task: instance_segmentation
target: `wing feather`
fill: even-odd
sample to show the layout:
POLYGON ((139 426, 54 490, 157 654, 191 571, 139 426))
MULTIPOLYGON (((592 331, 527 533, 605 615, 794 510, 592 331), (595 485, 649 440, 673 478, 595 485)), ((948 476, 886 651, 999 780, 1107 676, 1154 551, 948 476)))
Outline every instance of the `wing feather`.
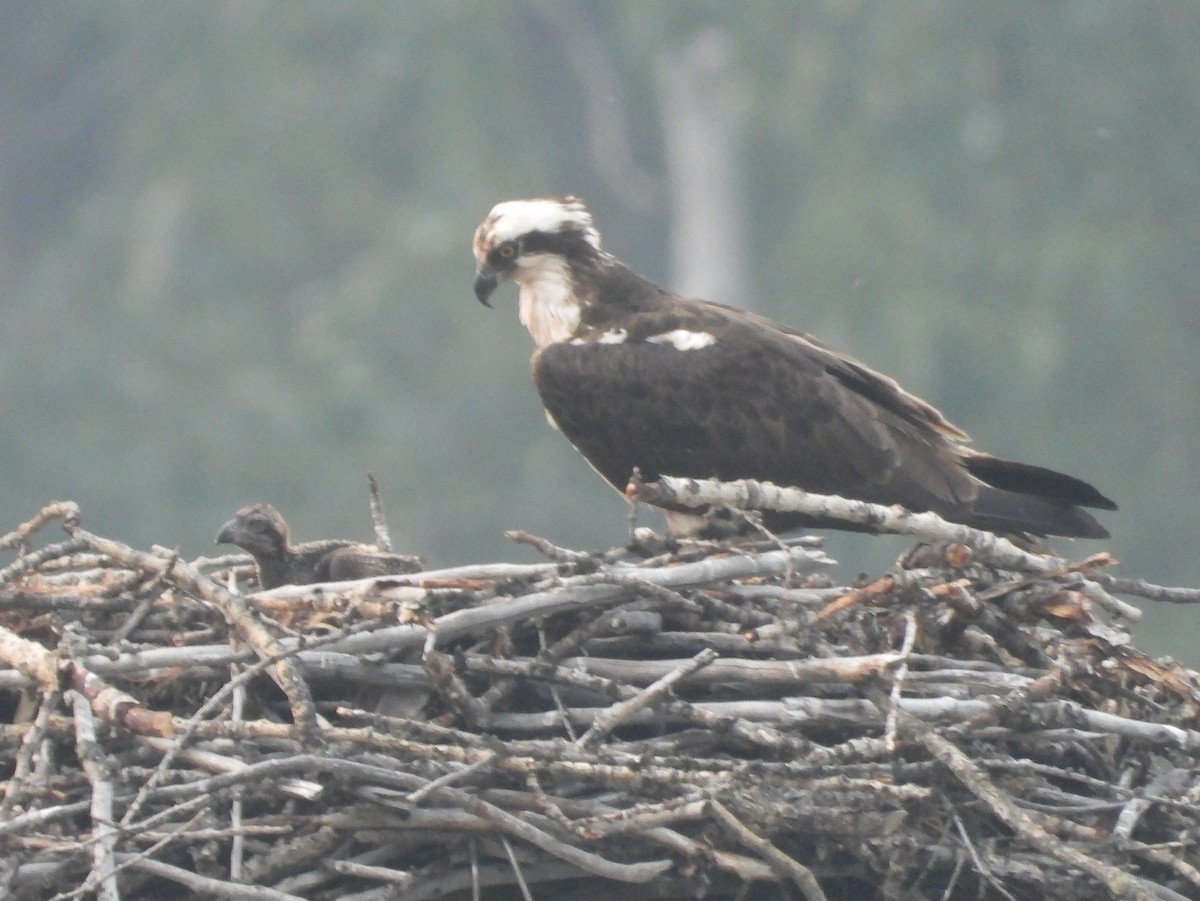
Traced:
POLYGON ((564 434, 607 480, 621 490, 635 465, 649 478, 663 474, 702 478, 755 478, 863 499, 905 504, 916 509, 940 509, 969 499, 977 483, 960 465, 950 435, 960 434, 931 407, 903 392, 889 379, 758 317, 714 305, 696 304, 623 317, 620 324, 630 337, 620 344, 587 341, 547 346, 534 354, 534 379, 545 406, 564 434), (704 348, 685 350, 644 339, 676 329, 711 333, 716 341, 704 348))

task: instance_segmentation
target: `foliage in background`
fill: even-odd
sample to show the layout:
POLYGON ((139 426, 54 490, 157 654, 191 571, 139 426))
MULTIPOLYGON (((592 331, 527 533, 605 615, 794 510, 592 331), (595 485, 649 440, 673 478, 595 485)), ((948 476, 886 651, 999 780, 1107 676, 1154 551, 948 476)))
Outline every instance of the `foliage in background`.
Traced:
MULTIPOLYGON (((470 232, 497 199, 572 191, 587 197, 611 250, 662 282, 688 263, 670 259, 673 201, 664 74, 690 46, 716 35, 727 52, 740 167, 728 242, 744 241, 750 279, 745 301, 855 354, 939 405, 988 451, 1080 474, 1117 498, 1123 511, 1106 519, 1128 572, 1168 583, 1200 584, 1196 555, 1200 376, 1200 253, 1200 70, 1195 65, 1200 8, 1184 4, 978 2, 893 4, 837 0, 804 6, 778 2, 662 4, 543 1, 484 5, 445 0, 420 4, 11 4, 0 10, 0 413, 0 501, 13 521, 57 497, 76 499, 96 528, 135 543, 179 543, 188 555, 205 551, 215 528, 246 500, 276 503, 302 538, 369 535, 364 472, 381 477, 397 544, 441 564, 510 554, 501 530, 526 527, 567 545, 601 546, 622 540, 625 507, 544 422, 527 376, 528 341, 505 294, 489 312, 471 297, 470 232)), ((1195 653, 1167 635, 1163 650, 1195 653)))

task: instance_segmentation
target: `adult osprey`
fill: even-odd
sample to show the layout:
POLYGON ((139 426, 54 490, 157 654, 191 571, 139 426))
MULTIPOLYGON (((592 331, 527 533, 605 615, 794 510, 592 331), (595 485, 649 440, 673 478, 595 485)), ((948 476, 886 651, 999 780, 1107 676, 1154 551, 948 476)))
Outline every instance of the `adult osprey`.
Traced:
MULTIPOLYGON (((578 198, 507 201, 496 205, 474 233, 475 295, 485 304, 501 280, 519 285, 519 316, 537 344, 532 359, 533 378, 550 420, 609 483, 622 492, 636 466, 647 480, 663 475, 730 480, 749 478, 919 511, 932 511, 951 521, 995 531, 1100 538, 1109 534, 1083 507, 1116 509, 1116 505, 1086 482, 1043 468, 999 459, 963 446, 968 436, 928 403, 902 390, 896 382, 795 329, 747 311, 670 294, 603 251, 590 214, 578 198)), ((819 526, 847 528, 845 523, 767 512, 763 522, 774 530, 819 526)), ((676 533, 697 529, 697 516, 667 510, 669 526, 676 533)))

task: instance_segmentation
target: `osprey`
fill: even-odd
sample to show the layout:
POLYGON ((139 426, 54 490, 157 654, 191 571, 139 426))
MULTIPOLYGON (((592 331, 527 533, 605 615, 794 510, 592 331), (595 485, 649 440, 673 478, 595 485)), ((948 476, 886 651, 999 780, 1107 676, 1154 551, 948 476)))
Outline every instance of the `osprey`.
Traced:
POLYGON ((303 585, 322 582, 350 580, 377 576, 407 574, 421 571, 421 558, 390 553, 350 540, 331 539, 291 545, 289 526, 277 509, 266 503, 253 503, 236 511, 234 518, 223 524, 216 537, 216 543, 233 544, 250 553, 255 560, 261 589, 270 589, 286 584, 303 585))
MULTIPOLYGON (((917 511, 932 511, 951 521, 998 532, 1102 538, 1109 534, 1083 507, 1113 510, 1117 506, 1092 486, 1076 478, 1036 466, 999 459, 966 447, 967 436, 931 405, 902 389, 894 380, 794 329, 743 309, 676 296, 643 277, 602 249, 590 214, 578 198, 514 200, 497 204, 474 233, 475 295, 485 306, 500 281, 512 280, 519 286, 519 317, 534 339, 533 378, 549 419, 613 487, 622 492, 636 466, 648 481, 661 475, 728 480, 748 478, 917 511)), ((767 511, 763 517, 766 527, 779 530, 818 526, 848 528, 847 523, 767 511)), ((673 533, 696 531, 702 522, 693 512, 665 511, 673 533)))

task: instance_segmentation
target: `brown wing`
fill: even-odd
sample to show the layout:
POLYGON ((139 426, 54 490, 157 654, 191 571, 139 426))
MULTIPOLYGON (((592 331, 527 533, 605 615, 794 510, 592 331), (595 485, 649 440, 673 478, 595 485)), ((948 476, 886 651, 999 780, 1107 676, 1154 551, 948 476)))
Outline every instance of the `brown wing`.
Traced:
POLYGON ((422 561, 419 557, 383 552, 366 545, 353 544, 330 551, 318 560, 315 570, 315 581, 344 581, 381 576, 407 574, 422 570, 422 561))
POLYGON ((656 314, 642 314, 625 343, 560 344, 545 348, 535 356, 534 373, 539 393, 555 423, 609 482, 622 489, 635 465, 648 477, 666 474, 690 477, 753 478, 886 503, 903 503, 921 510, 970 500, 973 482, 954 462, 952 446, 922 419, 900 415, 836 372, 824 353, 788 334, 731 318, 692 323, 693 330, 714 334, 714 345, 683 351, 669 344, 635 340, 633 334, 649 337, 682 327, 674 317, 655 327, 656 314))
MULTIPOLYGON (((678 300, 670 309, 627 315, 620 324, 627 338, 621 343, 587 342, 547 346, 534 356, 534 377, 542 400, 557 426, 604 478, 621 491, 636 465, 648 479, 661 475, 727 479, 751 478, 921 511, 930 509, 954 520, 989 527, 1084 535, 1092 526, 1076 522, 1069 504, 1044 502, 992 489, 968 470, 955 438, 963 435, 934 408, 902 390, 891 380, 766 319, 727 308, 678 300), (713 335, 713 344, 688 351, 647 339, 681 328, 713 335), (978 507, 984 497, 994 510, 978 507)), ((785 528, 813 523, 776 517, 775 527, 785 528)))

